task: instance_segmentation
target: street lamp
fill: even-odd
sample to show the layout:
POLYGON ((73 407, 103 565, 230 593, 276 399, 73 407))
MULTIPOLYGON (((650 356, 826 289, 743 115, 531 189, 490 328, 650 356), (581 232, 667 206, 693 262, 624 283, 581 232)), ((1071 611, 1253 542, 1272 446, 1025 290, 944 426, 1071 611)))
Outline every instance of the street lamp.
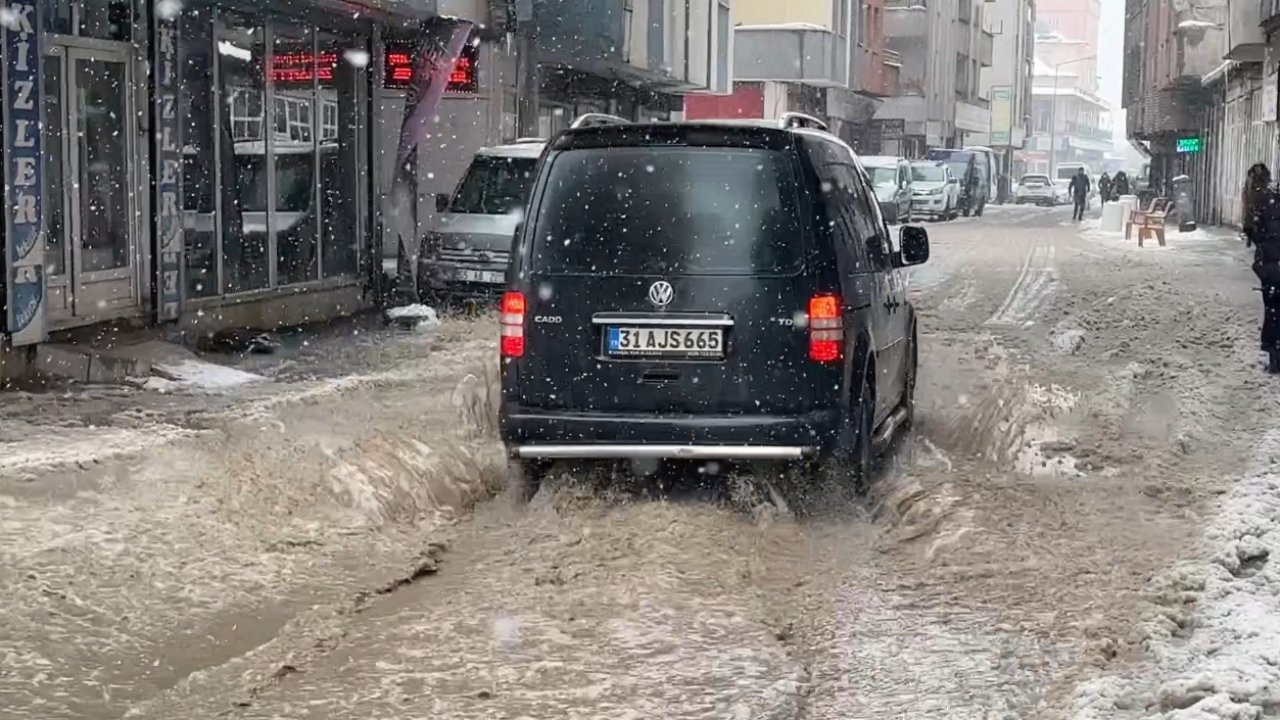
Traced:
POLYGON ((1056 180, 1056 158, 1057 154, 1056 143, 1056 114, 1059 71, 1062 66, 1079 62, 1096 59, 1096 54, 1068 60, 1054 64, 1053 89, 1051 104, 1049 160, 1049 177, 1056 180))

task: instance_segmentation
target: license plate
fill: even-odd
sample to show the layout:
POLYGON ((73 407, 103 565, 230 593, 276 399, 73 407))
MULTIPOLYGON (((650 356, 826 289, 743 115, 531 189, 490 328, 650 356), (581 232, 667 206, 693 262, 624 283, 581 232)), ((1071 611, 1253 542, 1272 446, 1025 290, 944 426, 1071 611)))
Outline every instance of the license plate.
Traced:
POLYGON ((656 327, 609 327, 606 336, 606 353, 613 356, 717 358, 723 357, 723 328, 705 328, 691 329, 656 327))
POLYGON ((459 268, 455 268, 450 272, 450 276, 453 280, 463 282, 470 282, 490 284, 505 284, 505 274, 497 271, 488 271, 459 268))

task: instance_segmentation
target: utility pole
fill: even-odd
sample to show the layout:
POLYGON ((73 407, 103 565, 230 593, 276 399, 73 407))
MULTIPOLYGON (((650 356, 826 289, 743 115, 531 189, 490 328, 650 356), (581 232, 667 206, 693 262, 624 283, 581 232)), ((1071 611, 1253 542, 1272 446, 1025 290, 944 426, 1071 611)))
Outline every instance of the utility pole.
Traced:
POLYGON ((515 40, 517 67, 516 89, 517 137, 539 137, 539 88, 540 78, 538 60, 539 43, 534 10, 535 0, 515 0, 516 16, 516 36, 515 40))
POLYGON ((1056 139, 1056 110, 1058 103, 1059 71, 1061 67, 1070 64, 1095 59, 1097 55, 1090 55, 1061 62, 1054 65, 1053 86, 1053 92, 1051 98, 1050 137, 1049 162, 1049 179, 1056 181, 1057 156, 1056 139))

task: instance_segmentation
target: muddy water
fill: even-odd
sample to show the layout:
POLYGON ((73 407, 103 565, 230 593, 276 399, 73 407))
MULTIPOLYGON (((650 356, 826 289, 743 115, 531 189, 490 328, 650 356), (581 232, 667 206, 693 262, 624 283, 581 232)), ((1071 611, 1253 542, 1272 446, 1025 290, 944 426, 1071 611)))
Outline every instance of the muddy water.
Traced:
MULTIPOLYGON (((1179 553, 1196 531, 1216 484, 1236 467, 1240 433, 1265 407, 1242 373, 1219 360, 1246 340, 1243 307, 1197 314, 1182 306, 1211 303, 1147 280, 1166 267, 1107 260, 1102 249, 1071 253, 1080 240, 1054 224, 1004 236, 976 222, 938 227, 935 274, 914 289, 925 332, 917 428, 891 458, 870 498, 784 503, 794 488, 772 473, 696 475, 667 483, 621 483, 601 473, 560 474, 524 509, 482 503, 471 518, 435 512, 440 507, 469 507, 481 494, 470 490, 493 464, 491 368, 456 365, 423 371, 416 395, 403 384, 359 390, 358 401, 281 415, 273 405, 262 410, 259 433, 269 442, 274 420, 305 433, 316 452, 273 452, 253 443, 218 490, 219 506, 250 514, 232 526, 252 538, 253 573, 223 566, 243 546, 229 542, 204 560, 214 583, 184 574, 192 593, 234 618, 245 608, 211 599, 255 592, 278 601, 309 596, 269 576, 296 574, 331 592, 281 626, 269 615, 249 653, 201 664, 203 649, 168 661, 174 673, 201 671, 137 703, 105 702, 83 717, 116 716, 125 704, 135 718, 206 717, 214 707, 247 718, 421 718, 629 717, 720 718, 1055 717, 1078 679, 1119 665, 1136 652, 1129 632, 1146 579, 1179 553), (352 569, 362 551, 370 566, 436 538, 448 541, 440 560, 390 587, 352 569), (263 536, 287 545, 290 562, 267 562, 263 536), (1243 387, 1247 396, 1230 417, 1218 409, 1243 387), (461 448, 441 443, 436 411, 461 448), (420 487, 424 475, 460 481, 420 487)), ((1208 289, 1236 282, 1222 264, 1181 268, 1208 289)), ((171 590, 146 608, 162 614, 180 596, 171 590)), ((187 542, 181 556, 200 558, 187 542)))

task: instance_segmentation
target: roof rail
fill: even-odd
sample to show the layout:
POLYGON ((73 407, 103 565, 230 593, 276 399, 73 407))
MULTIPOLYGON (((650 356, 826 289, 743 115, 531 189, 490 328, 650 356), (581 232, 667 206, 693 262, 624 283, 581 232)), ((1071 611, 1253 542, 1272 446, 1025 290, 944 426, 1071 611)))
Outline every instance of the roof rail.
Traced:
POLYGON ((781 115, 779 119, 779 127, 786 129, 805 127, 813 128, 824 131, 828 130, 827 124, 815 117, 806 114, 795 112, 786 112, 781 115))
POLYGON ((587 113, 576 118, 571 124, 570 129, 599 126, 604 125, 619 125, 628 124, 632 122, 624 118, 613 115, 601 113, 587 113))
POLYGON ((543 143, 547 142, 546 139, 538 137, 521 137, 514 140, 512 144, 530 144, 543 143))

